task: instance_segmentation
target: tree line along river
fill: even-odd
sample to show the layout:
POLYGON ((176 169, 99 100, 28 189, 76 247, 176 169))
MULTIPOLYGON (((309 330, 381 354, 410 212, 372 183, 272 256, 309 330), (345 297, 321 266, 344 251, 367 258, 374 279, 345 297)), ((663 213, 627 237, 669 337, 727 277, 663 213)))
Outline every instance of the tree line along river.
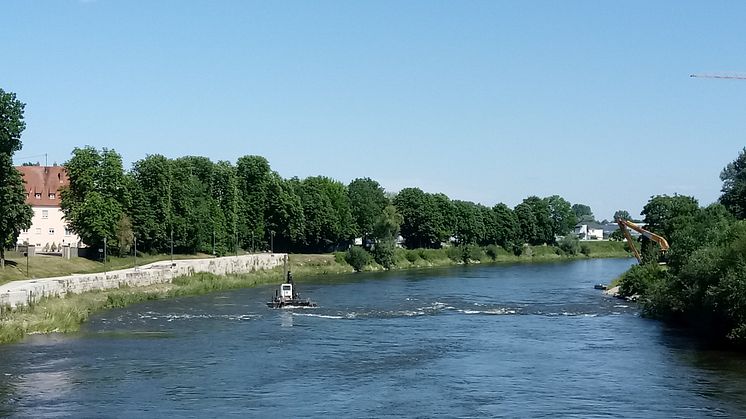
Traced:
POLYGON ((746 357, 702 346, 656 321, 641 318, 635 305, 603 296, 592 285, 612 280, 630 266, 630 259, 596 259, 560 263, 476 266, 345 275, 296 281, 302 294, 320 304, 314 309, 268 309, 264 303, 275 293, 272 286, 146 303, 98 314, 76 335, 33 335, 20 343, 0 346, 0 416, 25 417, 73 416, 78 417, 245 417, 249 416, 302 417, 742 417, 746 412, 746 357))

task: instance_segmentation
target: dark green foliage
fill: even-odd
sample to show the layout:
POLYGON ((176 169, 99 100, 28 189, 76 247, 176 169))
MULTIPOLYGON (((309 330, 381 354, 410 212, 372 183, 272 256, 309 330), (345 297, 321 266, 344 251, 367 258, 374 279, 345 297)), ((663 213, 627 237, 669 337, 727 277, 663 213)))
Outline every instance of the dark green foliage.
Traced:
MULTIPOLYGON (((482 244, 486 243, 487 232, 484 217, 486 207, 471 202, 452 200, 455 216, 456 214, 453 233, 460 245, 471 244, 482 244)), ((488 212, 487 216, 491 217, 493 215, 488 212)))
POLYGON ((577 222, 577 218, 569 202, 563 198, 557 195, 554 195, 543 199, 549 211, 549 218, 551 222, 552 239, 552 243, 554 236, 562 236, 572 232, 577 222))
MULTIPOLYGON (((303 206, 292 182, 281 178, 277 173, 272 173, 268 184, 264 226, 269 231, 275 231, 274 239, 275 249, 285 250, 302 246, 304 238, 304 231, 305 219, 303 206)), ((264 240, 260 236, 257 240, 264 240)))
POLYGON ((615 221, 619 219, 630 221, 632 221, 632 218, 627 210, 618 210, 614 213, 613 220, 615 220, 615 221))
POLYGON ((351 246, 346 253, 345 260, 349 265, 351 265, 356 272, 360 272, 366 266, 370 263, 371 257, 367 251, 361 247, 357 246, 351 246))
POLYGON ((22 148, 21 135, 26 126, 24 120, 24 112, 25 104, 19 101, 14 92, 7 92, 0 88, 0 154, 10 157, 22 148))
POLYGON ((9 154, 0 153, 0 266, 4 268, 5 260, 5 248, 15 244, 22 229, 28 229, 31 225, 31 221, 33 214, 31 207, 25 203, 26 193, 21 174, 13 167, 11 158, 9 154))
POLYGON ((621 241, 625 240, 624 233, 620 230, 622 229, 618 229, 614 231, 609 235, 609 240, 614 241, 621 241))
POLYGON ((594 221, 595 219, 591 209, 588 205, 580 204, 573 204, 571 208, 575 215, 578 222, 587 221, 594 221))
POLYGON ((314 251, 322 251, 342 243, 350 241, 353 237, 354 229, 349 199, 345 186, 339 182, 325 177, 318 176, 306 178, 306 180, 294 182, 302 204, 305 223, 305 244, 308 249, 314 251))
POLYGON ((373 237, 379 240, 392 240, 396 239, 399 233, 403 218, 394 205, 387 205, 376 219, 373 230, 373 237))
POLYGON ((586 256, 590 256, 592 252, 592 251, 591 247, 584 243, 580 245, 580 253, 586 256))
POLYGON ((69 186, 61 191, 61 208, 70 227, 88 246, 103 248, 104 238, 109 239, 108 245, 115 249, 119 246, 116 237, 117 225, 125 212, 133 204, 123 168, 121 156, 113 150, 103 148, 100 152, 94 148, 88 146, 81 149, 76 147, 73 151, 73 156, 65 165, 69 179, 69 186))
POLYGON ((464 263, 477 262, 481 260, 484 255, 484 252, 480 246, 473 244, 463 245, 462 250, 462 259, 464 263))
POLYGON ((517 218, 515 212, 503 203, 499 203, 492 208, 494 215, 495 224, 490 236, 491 242, 501 246, 507 250, 512 250, 513 244, 522 244, 523 241, 521 236, 522 232, 517 218))
POLYGON ((383 189, 378 182, 367 178, 353 180, 348 187, 348 191, 351 213, 355 223, 355 236, 367 237, 373 234, 376 224, 379 222, 380 216, 389 202, 384 193, 383 189))
POLYGON ((499 247, 496 245, 492 244, 487 246, 485 252, 487 255, 492 261, 496 261, 497 258, 500 252, 499 251, 499 247))
POLYGON ((581 245, 577 237, 573 235, 569 235, 562 238, 558 243, 558 248, 565 254, 570 255, 574 255, 578 254, 581 250, 581 245))
POLYGON ((405 239, 407 248, 437 248, 449 235, 445 221, 451 217, 452 210, 449 202, 445 201, 443 197, 428 194, 417 188, 405 188, 394 198, 394 204, 403 218, 403 222, 401 226, 401 234, 405 239))
MULTIPOLYGON (((237 159, 236 170, 236 184, 238 196, 237 215, 238 221, 239 239, 242 248, 251 250, 268 248, 267 233, 266 222, 268 206, 272 204, 272 199, 277 199, 282 192, 276 184, 272 185, 275 181, 268 161, 262 156, 244 156, 237 159)), ((272 229, 279 231, 276 223, 272 229)), ((277 214, 273 214, 273 218, 278 218, 277 214)))
POLYGON ((413 250, 409 249, 405 251, 405 257, 407 261, 411 263, 415 263, 419 257, 419 254, 418 250, 413 250))
POLYGON ((519 236, 519 243, 535 243, 538 239, 538 230, 536 218, 530 206, 524 202, 516 206, 514 212, 517 221, 519 236))
POLYGON ((533 213, 536 224, 535 237, 528 242, 533 245, 548 244, 554 244, 554 232, 552 216, 548 202, 535 196, 531 196, 523 200, 523 204, 527 205, 533 213))
POLYGON ((746 148, 744 148, 735 160, 727 165, 720 174, 720 178, 723 182, 722 191, 720 202, 738 219, 746 219, 746 148))
POLYGON ((128 211, 132 220, 132 225, 141 247, 150 251, 165 252, 170 249, 170 231, 172 223, 172 203, 171 198, 173 177, 171 171, 172 164, 166 157, 159 155, 150 155, 145 158, 134 163, 129 175, 129 189, 131 193, 132 203, 128 211))
POLYGON ((458 246, 451 246, 447 248, 446 249, 446 253, 449 259, 450 259, 456 262, 462 262, 464 256, 462 247, 458 246))
POLYGON ((383 240, 377 242, 374 247, 372 252, 374 260, 383 267, 388 270, 392 268, 395 264, 395 246, 393 240, 383 240))
POLYGON ((646 295, 653 285, 663 279, 665 272, 659 265, 654 264, 635 265, 622 276, 620 282, 620 294, 624 296, 641 295, 646 295))
MULTIPOLYGON (((646 229, 662 236, 671 244, 672 238, 680 228, 691 222, 692 218, 700 211, 697 200, 692 197, 680 195, 669 196, 665 195, 659 195, 653 197, 644 207, 642 213, 646 225, 646 229)), ((660 255, 657 244, 643 237, 642 239, 641 252, 643 259, 646 263, 657 263, 660 255)))

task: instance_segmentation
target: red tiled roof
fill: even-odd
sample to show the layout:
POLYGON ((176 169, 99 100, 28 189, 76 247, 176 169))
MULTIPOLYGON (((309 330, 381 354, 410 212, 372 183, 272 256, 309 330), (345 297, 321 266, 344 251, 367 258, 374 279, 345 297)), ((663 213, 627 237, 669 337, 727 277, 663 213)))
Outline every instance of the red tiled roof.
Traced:
POLYGON ((27 193, 26 202, 33 206, 60 206, 60 195, 59 191, 61 187, 68 185, 69 181, 64 167, 60 166, 21 166, 16 168, 22 175, 25 182, 25 188, 27 193))

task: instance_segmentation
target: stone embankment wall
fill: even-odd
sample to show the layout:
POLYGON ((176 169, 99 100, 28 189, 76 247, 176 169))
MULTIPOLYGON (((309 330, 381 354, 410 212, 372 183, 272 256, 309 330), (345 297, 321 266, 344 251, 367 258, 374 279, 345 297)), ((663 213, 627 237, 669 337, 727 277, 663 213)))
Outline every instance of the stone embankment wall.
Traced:
POLYGON ((257 254, 204 259, 175 260, 173 264, 169 261, 156 262, 136 268, 89 274, 75 274, 62 277, 55 277, 11 282, 0 286, 0 307, 9 307, 14 308, 32 303, 46 297, 61 297, 69 293, 79 293, 117 288, 124 286, 136 287, 171 282, 174 278, 206 272, 220 275, 246 273, 283 266, 287 258, 287 254, 257 254))

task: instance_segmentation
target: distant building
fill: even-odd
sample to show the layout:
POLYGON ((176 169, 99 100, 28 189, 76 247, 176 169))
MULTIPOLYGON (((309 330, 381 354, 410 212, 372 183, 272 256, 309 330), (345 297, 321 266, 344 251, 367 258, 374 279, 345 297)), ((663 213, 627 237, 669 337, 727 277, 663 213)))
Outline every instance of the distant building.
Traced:
POLYGON ((604 227, 602 224, 592 221, 585 222, 579 223, 574 227, 574 232, 580 240, 602 240, 604 237, 604 227))
POLYGON ((51 251, 53 247, 56 249, 65 244, 75 247, 79 246, 80 238, 68 229, 60 207, 60 189, 70 184, 64 166, 22 166, 16 168, 21 173, 25 183, 26 201, 32 207, 33 215, 31 227, 27 230, 23 230, 17 239, 19 244, 27 243, 36 246, 36 252, 51 251))

